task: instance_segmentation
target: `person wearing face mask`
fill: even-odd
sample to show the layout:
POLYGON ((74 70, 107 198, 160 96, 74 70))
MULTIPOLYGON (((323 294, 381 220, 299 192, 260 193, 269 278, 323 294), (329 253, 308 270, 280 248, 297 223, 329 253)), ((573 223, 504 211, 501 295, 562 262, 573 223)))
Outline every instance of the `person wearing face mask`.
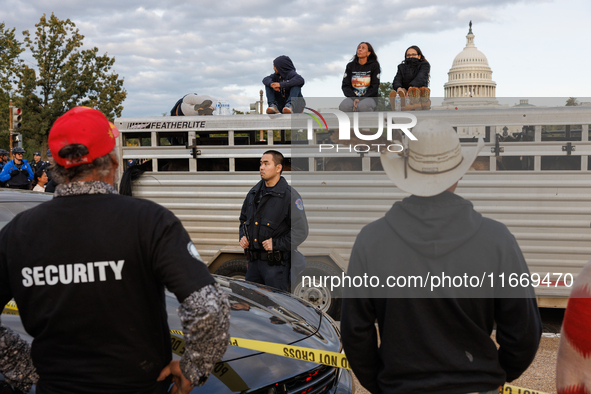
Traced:
MULTIPOLYGON (((405 59, 398 67, 397 72, 392 85, 393 89, 389 96, 392 98, 398 95, 401 97, 402 110, 429 110, 431 105, 430 96, 430 89, 428 88, 430 75, 430 65, 422 53, 418 46, 410 46, 405 53, 405 59), (409 99, 409 105, 405 104, 407 96, 409 99)), ((394 99, 391 99, 392 108, 394 111, 394 99)))
POLYGON ((358 45, 356 53, 352 60, 347 64, 342 83, 342 91, 347 98, 340 104, 339 110, 346 112, 367 112, 374 111, 377 105, 375 97, 378 97, 381 70, 377 56, 372 46, 367 42, 363 42, 358 45))

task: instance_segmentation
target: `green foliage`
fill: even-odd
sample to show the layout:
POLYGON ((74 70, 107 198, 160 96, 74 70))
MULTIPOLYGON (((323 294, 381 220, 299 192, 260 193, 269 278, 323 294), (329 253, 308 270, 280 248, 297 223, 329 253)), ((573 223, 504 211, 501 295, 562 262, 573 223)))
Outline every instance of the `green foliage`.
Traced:
MULTIPOLYGON (((86 106, 98 109, 110 119, 120 116, 123 109, 122 104, 126 97, 126 92, 123 86, 123 79, 111 71, 115 60, 106 54, 100 56, 98 48, 82 49, 84 36, 80 34, 74 23, 68 19, 60 20, 53 14, 49 17, 42 15, 34 33, 23 31, 24 44, 31 53, 36 62, 34 69, 24 65, 19 56, 25 49, 14 37, 14 29, 8 30, 0 23, 0 114, 8 113, 7 101, 11 98, 15 105, 23 109, 23 126, 19 131, 23 134, 24 146, 27 151, 26 157, 32 156, 31 152, 37 150, 45 152, 47 148, 47 139, 51 126, 59 116, 75 106, 86 106)), ((0 143, 3 147, 8 142, 6 121, 8 117, 0 116, 0 143), (6 136, 2 134, 6 129, 6 136)))
POLYGON ((379 86, 379 97, 386 98, 388 98, 392 89, 392 83, 390 82, 381 82, 379 86))
POLYGON ((569 97, 571 98, 567 99, 565 106, 578 106, 579 104, 578 99, 573 97, 569 97))
POLYGON ((389 99, 390 92, 392 91, 392 82, 381 82, 379 86, 379 97, 377 106, 376 111, 387 111, 391 110, 389 99))

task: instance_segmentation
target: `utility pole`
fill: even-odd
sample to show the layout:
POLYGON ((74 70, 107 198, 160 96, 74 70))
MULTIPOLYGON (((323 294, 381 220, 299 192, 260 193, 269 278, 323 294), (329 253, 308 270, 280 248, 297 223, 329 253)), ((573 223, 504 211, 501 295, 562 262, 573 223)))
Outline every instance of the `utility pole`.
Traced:
POLYGON ((10 155, 12 154, 13 144, 13 139, 12 135, 13 129, 13 112, 12 110, 13 106, 12 101, 9 101, 9 119, 10 117, 9 124, 9 130, 10 150, 10 155))
MULTIPOLYGON (((260 93, 260 98, 259 105, 260 111, 259 109, 259 114, 263 115, 263 90, 261 89, 259 93, 260 93)), ((264 131, 262 130, 260 130, 259 140, 262 141, 264 141, 264 131)))

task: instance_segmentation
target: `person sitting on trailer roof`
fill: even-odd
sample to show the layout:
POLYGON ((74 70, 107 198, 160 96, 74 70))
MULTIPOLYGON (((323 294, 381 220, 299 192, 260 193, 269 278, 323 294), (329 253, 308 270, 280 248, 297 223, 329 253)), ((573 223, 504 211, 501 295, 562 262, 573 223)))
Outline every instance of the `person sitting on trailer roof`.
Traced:
POLYGON ((195 93, 191 93, 184 96, 176 102, 171 111, 170 116, 191 116, 212 115, 217 101, 215 98, 205 95, 199 95, 195 93))
POLYGON ((338 106, 340 110, 346 112, 369 112, 374 111, 377 105, 376 99, 379 94, 380 76, 381 70, 377 56, 371 44, 367 42, 361 42, 358 46, 355 54, 351 61, 347 64, 342 83, 342 91, 347 98, 338 106))
POLYGON ((402 63, 398 65, 397 72, 392 84, 392 92, 390 93, 392 108, 394 111, 394 96, 399 95, 401 99, 401 109, 406 111, 413 110, 429 110, 431 105, 430 96, 430 89, 428 88, 430 76, 430 66, 419 47, 413 45, 406 50, 405 55, 405 59, 402 63), (409 105, 406 105, 406 98, 409 97, 409 105))
POLYGON ((265 86, 266 94, 268 103, 267 114, 275 114, 282 113, 284 114, 299 113, 303 112, 304 102, 301 90, 305 82, 302 76, 296 72, 296 69, 292 61, 288 56, 282 55, 273 60, 274 73, 264 78, 262 82, 265 86))

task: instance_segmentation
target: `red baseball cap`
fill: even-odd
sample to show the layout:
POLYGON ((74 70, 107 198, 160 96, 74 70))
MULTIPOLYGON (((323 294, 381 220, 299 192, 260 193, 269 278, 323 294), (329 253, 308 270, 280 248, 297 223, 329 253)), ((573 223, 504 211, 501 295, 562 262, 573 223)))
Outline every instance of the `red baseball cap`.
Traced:
POLYGON ((97 158, 104 156, 114 149, 119 132, 117 128, 99 111, 88 107, 75 107, 67 112, 56 120, 50 131, 48 141, 52 156, 57 163, 65 168, 69 168, 84 164, 90 163, 97 158), (62 148, 74 144, 79 144, 83 145, 87 148, 89 153, 79 158, 73 159, 67 159, 59 156, 59 152, 62 148))

